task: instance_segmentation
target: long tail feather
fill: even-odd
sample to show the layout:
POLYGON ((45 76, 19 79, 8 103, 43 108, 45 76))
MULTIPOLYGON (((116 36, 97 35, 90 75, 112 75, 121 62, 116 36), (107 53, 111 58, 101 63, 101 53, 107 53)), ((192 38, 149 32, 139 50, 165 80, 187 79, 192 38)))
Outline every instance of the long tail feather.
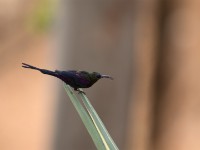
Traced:
POLYGON ((25 68, 33 69, 37 70, 41 70, 41 69, 30 65, 25 63, 22 63, 22 67, 25 68))
POLYGON ((37 70, 44 74, 46 74, 60 78, 59 77, 59 75, 55 72, 49 70, 37 68, 37 67, 24 63, 22 63, 22 67, 25 68, 37 70))

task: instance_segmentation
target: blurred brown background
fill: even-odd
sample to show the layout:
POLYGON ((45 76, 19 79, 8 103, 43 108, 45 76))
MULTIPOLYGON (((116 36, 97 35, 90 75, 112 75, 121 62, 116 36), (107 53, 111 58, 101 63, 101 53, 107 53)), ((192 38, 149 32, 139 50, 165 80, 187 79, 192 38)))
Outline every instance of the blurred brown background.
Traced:
POLYGON ((78 115, 62 87, 62 82, 54 78, 43 75, 35 71, 21 69, 21 63, 25 62, 43 68, 53 70, 57 69, 62 70, 73 69, 95 71, 112 75, 115 79, 114 81, 102 80, 97 83, 91 88, 85 90, 89 98, 96 109, 114 140, 120 149, 133 150, 200 150, 200 126, 200 58, 200 0, 142 0, 111 0, 107 1, 89 0, 84 1, 76 0, 28 0, 0 0, 0 119, 0 150, 7 150, 84 150, 93 150, 95 147, 78 115))

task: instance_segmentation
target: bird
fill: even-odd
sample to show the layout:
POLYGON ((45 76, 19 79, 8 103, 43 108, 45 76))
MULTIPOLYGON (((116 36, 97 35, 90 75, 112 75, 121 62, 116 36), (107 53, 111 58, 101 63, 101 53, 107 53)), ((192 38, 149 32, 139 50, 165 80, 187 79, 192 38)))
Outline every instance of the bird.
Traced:
POLYGON ((90 72, 92 73, 85 71, 79 71, 75 70, 61 71, 58 70, 52 71, 44 69, 41 69, 37 67, 24 63, 22 63, 22 67, 25 68, 36 70, 40 71, 41 73, 56 77, 57 78, 58 78, 67 84, 71 86, 74 90, 84 94, 86 93, 79 89, 80 88, 88 88, 90 87, 100 79, 105 78, 107 78, 113 80, 113 77, 112 77, 108 75, 103 75, 97 72, 90 72))

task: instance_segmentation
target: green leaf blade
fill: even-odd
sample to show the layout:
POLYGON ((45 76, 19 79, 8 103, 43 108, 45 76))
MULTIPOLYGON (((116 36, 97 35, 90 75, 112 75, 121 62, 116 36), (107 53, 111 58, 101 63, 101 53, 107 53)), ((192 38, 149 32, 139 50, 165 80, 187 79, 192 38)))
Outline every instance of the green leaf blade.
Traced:
POLYGON ((78 99, 73 92, 69 85, 66 85, 64 82, 64 88, 70 98, 70 99, 77 111, 90 135, 94 143, 98 150, 108 150, 102 140, 101 136, 100 136, 98 131, 97 131, 96 127, 93 122, 93 121, 88 114, 88 113, 84 108, 78 99))
POLYGON ((104 142, 106 142, 106 147, 109 147, 110 150, 119 150, 117 146, 114 142, 112 138, 108 132, 100 118, 87 97, 84 93, 80 93, 81 98, 87 110, 95 125, 103 141, 104 142))

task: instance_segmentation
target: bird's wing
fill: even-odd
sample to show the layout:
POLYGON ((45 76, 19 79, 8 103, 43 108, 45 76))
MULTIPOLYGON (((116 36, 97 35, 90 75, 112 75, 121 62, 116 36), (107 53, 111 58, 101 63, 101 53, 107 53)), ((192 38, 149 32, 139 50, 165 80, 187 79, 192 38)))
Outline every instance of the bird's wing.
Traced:
POLYGON ((71 70, 67 71, 57 71, 62 77, 62 78, 65 82, 73 87, 83 88, 88 87, 88 86, 90 83, 90 79, 88 75, 90 73, 88 73, 84 71, 80 71, 71 70))
POLYGON ((78 72, 74 70, 66 71, 60 71, 56 70, 55 72, 56 72, 62 77, 65 79, 69 79, 73 80, 76 75, 76 72, 78 72))
POLYGON ((87 85, 90 85, 91 82, 89 77, 89 73, 85 71, 77 71, 75 76, 74 79, 78 87, 84 88, 89 86, 87 85))

